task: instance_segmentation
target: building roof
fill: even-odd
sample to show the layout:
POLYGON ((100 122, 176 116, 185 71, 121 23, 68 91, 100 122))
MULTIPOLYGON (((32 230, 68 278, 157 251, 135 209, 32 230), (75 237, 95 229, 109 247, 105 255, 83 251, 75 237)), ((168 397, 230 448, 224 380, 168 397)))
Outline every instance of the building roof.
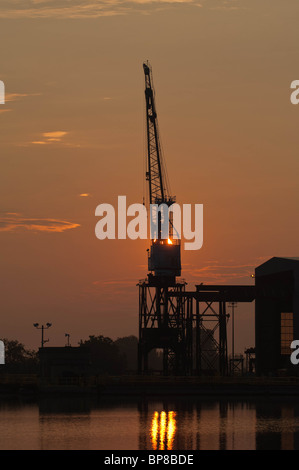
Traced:
POLYGON ((271 274, 286 271, 294 271, 299 274, 299 257, 273 257, 262 264, 255 269, 256 276, 271 274))

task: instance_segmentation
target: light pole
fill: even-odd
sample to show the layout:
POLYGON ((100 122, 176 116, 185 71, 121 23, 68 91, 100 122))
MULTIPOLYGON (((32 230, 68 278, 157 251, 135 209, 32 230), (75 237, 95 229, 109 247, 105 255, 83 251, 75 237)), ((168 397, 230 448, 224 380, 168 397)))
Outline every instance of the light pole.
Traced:
POLYGON ((65 332, 65 337, 67 337, 67 345, 69 348, 70 344, 70 334, 66 333, 65 332))
POLYGON ((50 341, 48 340, 50 339, 44 339, 44 329, 47 329, 51 327, 52 325, 51 323, 47 323, 46 326, 42 325, 43 326, 39 327, 39 323, 34 323, 33 326, 38 329, 41 329, 42 333, 41 340, 41 347, 43 348, 45 343, 50 341))

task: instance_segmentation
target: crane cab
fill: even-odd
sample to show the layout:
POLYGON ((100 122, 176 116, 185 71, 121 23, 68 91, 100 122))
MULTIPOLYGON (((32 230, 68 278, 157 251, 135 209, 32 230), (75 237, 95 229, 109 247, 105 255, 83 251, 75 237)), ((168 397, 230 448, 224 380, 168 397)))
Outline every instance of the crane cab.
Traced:
POLYGON ((179 240, 173 240, 167 239, 163 240, 153 240, 150 248, 148 260, 148 269, 156 275, 154 276, 162 276, 173 277, 181 275, 181 262, 180 245, 179 240))

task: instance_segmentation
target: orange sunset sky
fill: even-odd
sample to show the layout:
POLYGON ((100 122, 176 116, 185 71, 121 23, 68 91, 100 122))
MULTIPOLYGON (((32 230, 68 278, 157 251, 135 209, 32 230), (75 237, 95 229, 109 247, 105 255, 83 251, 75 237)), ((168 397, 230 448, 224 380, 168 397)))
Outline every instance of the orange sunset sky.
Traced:
MULTIPOLYGON (((160 133, 171 186, 178 203, 204 204, 204 245, 200 251, 182 251, 182 275, 191 290, 196 283, 252 284, 254 268, 272 256, 299 256, 298 187, 299 161, 298 157, 299 107, 290 103, 290 83, 299 77, 299 4, 297 0, 155 0, 84 0, 0 0, 0 78, 6 85, 6 104, 0 106, 0 242, 1 249, 0 337, 15 339, 34 349, 40 345, 40 333, 33 328, 33 322, 52 323, 47 346, 63 346, 68 332, 72 346, 94 334, 115 338, 138 333, 138 280, 146 277, 148 241, 98 240, 95 236, 95 207, 101 203, 116 204, 118 195, 126 195, 128 203, 142 202, 145 185, 144 163, 145 151, 145 115, 143 61, 149 60, 153 69, 160 133)), ((254 345, 254 306, 239 305, 236 312, 236 353, 254 345)))

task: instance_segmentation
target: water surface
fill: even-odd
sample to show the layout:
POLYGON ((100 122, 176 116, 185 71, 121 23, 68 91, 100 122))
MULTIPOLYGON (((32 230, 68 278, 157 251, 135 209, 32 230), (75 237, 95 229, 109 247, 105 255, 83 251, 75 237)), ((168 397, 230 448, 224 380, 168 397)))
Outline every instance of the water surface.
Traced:
POLYGON ((91 399, 84 397, 67 397, 63 396, 35 401, 0 399, 0 449, 5 450, 25 449, 44 450, 198 450, 212 450, 225 449, 229 450, 280 449, 299 449, 299 400, 287 398, 244 400, 212 399, 107 399, 91 399))

